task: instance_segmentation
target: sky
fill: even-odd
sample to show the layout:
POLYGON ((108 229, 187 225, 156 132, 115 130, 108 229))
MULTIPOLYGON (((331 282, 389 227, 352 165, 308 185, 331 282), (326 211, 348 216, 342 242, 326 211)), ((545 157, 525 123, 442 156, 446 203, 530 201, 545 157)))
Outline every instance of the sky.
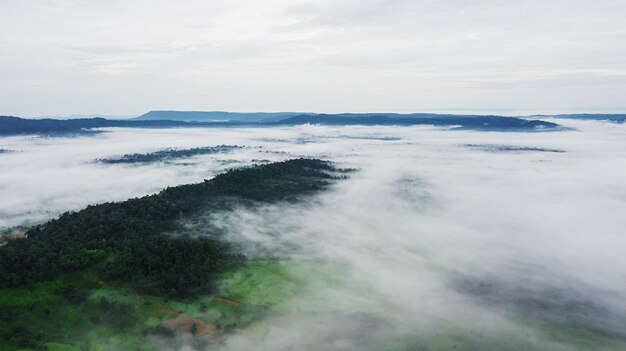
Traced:
POLYGON ((484 0, 368 0, 318 1, 288 0, 244 1, 104 0, 0 0, 0 115, 25 116, 110 115, 135 116, 153 110, 297 111, 328 112, 469 112, 515 114, 573 112, 626 112, 626 1, 534 0, 506 1, 484 0))

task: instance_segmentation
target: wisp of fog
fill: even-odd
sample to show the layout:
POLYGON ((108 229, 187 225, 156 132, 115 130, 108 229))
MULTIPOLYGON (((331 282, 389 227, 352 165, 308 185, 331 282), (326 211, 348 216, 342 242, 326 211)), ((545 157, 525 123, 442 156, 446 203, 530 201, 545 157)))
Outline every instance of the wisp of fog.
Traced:
POLYGON ((309 125, 275 128, 173 129, 158 130, 112 129, 95 136, 68 138, 9 137, 0 140, 0 148, 15 152, 0 154, 0 229, 35 223, 90 204, 150 194, 167 186, 200 181, 230 168, 303 156, 327 159, 344 168, 357 170, 310 201, 259 206, 241 206, 184 223, 202 234, 204 226, 217 228, 249 258, 271 257, 318 263, 317 273, 294 278, 306 281, 307 292, 266 317, 262 327, 234 333, 222 341, 224 350, 276 350, 377 348, 403 340, 415 340, 415 351, 420 349, 420 339, 455 348, 457 344, 489 345, 496 350, 498 342, 518 344, 522 349, 575 350, 581 346, 551 336, 548 326, 576 327, 609 340, 606 350, 626 342, 626 180, 626 125, 606 122, 558 120, 572 130, 536 133, 459 131, 428 127, 359 126, 337 127, 309 125), (111 165, 95 162, 101 158, 173 148, 214 146, 223 144, 243 146, 225 153, 134 165, 111 165))

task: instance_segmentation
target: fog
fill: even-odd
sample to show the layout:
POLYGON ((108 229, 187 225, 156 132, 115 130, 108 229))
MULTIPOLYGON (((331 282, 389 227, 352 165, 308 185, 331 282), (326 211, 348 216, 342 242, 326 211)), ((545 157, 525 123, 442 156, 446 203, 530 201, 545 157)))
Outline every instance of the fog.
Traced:
POLYGON ((626 125, 603 122, 558 120, 573 130, 536 133, 505 133, 446 130, 430 127, 329 127, 308 125, 282 128, 175 129, 159 130, 111 129, 96 136, 68 138, 13 137, 0 139, 0 148, 16 151, 0 155, 0 229, 49 219, 64 211, 80 209, 88 204, 116 200, 152 193, 167 186, 198 181, 235 166, 306 156, 332 160, 340 167, 359 169, 324 192, 305 202, 238 208, 185 223, 201 231, 208 223, 223 230, 227 239, 239 245, 248 257, 272 256, 319 263, 319 273, 297 278, 307 280, 307 292, 258 323, 263 327, 236 332, 224 340, 223 349, 249 350, 348 349, 387 347, 401 341, 423 347, 433 343, 451 348, 464 345, 482 349, 502 349, 501 344, 516 349, 588 350, 589 346, 554 336, 549 329, 574 326, 592 334, 593 349, 619 349, 626 341, 626 256, 626 125), (169 147, 215 146, 221 144, 247 146, 225 154, 216 154, 138 166, 102 165, 94 159, 134 152, 148 152, 169 147), (466 145, 511 145, 521 150, 470 147, 466 145), (530 148, 561 150, 565 152, 544 152, 530 148))

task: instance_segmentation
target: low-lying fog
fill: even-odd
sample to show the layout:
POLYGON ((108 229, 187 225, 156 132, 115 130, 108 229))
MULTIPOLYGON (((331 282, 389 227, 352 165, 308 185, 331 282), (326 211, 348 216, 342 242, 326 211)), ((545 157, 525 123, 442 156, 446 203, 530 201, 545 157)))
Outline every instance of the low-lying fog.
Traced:
POLYGON ((529 348, 562 350, 577 349, 573 343, 552 337, 546 326, 576 326, 612 343, 601 344, 610 349, 626 340, 626 125, 605 122, 559 121, 577 130, 537 133, 515 133, 452 131, 428 127, 344 127, 302 126, 286 128, 170 129, 161 130, 115 129, 96 136, 69 138, 12 137, 0 139, 0 148, 16 151, 0 154, 0 229, 45 220, 67 210, 75 210, 89 204, 149 194, 167 186, 198 181, 227 169, 264 160, 276 161, 302 156, 322 158, 360 170, 307 203, 240 209, 209 218, 252 257, 268 252, 300 259, 320 260, 341 267, 342 282, 311 281, 312 291, 298 302, 298 313, 267 317, 271 327, 260 336, 250 332, 233 335, 224 343, 228 349, 348 349, 410 339, 436 340, 438 335, 449 334, 464 340, 450 341, 450 346, 494 338, 529 348), (246 146, 223 154, 213 154, 144 165, 104 165, 94 159, 153 151, 170 147, 186 148, 221 144, 246 146), (328 313, 306 313, 319 308, 328 313))

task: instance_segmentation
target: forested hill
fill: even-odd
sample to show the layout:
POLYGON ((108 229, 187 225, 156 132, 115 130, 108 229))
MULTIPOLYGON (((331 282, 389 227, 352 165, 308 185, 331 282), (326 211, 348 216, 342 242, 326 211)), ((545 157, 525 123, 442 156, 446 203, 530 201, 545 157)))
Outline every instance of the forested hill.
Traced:
POLYGON ((190 121, 204 122, 227 121, 254 122, 278 120, 302 114, 303 113, 285 112, 278 112, 274 113, 270 112, 253 112, 249 113, 241 112, 213 111, 151 111, 133 119, 135 120, 167 120, 192 122, 190 121))
POLYGON ((534 118, 558 118, 567 119, 590 120, 600 120, 609 121, 617 123, 626 123, 626 114, 590 114, 584 113, 586 114, 569 114, 547 115, 534 115, 529 117, 534 118))
POLYGON ((336 115, 321 114, 317 115, 304 115, 296 116, 281 120, 267 123, 277 125, 296 125, 308 123, 313 124, 338 125, 391 125, 402 126, 423 125, 446 126, 464 129, 498 131, 515 130, 526 130, 547 129, 559 127, 559 125, 555 123, 538 120, 527 120, 514 117, 494 116, 464 115, 413 114, 409 115, 387 114, 342 114, 336 115))
POLYGON ((187 218, 202 210, 217 210, 224 199, 267 202, 271 201, 292 200, 324 189, 335 179, 343 178, 333 175, 337 171, 331 163, 315 159, 295 159, 287 161, 233 170, 200 183, 170 187, 156 194, 120 202, 94 205, 77 212, 68 212, 56 219, 28 230, 24 239, 12 240, 0 248, 0 287, 14 287, 51 279, 65 273, 94 268, 99 280, 126 284, 139 291, 172 297, 186 297, 210 291, 215 277, 225 267, 242 259, 216 236, 200 238, 167 235, 179 227, 179 220, 187 218))
POLYGON ((162 128, 171 127, 181 127, 191 125, 190 123, 178 121, 163 121, 159 120, 143 121, 117 120, 113 120, 102 118, 86 118, 62 120, 54 119, 27 119, 9 116, 0 116, 0 136, 5 135, 34 134, 58 134, 81 133, 94 128, 119 127, 150 128, 158 127, 162 128))
POLYGON ((289 126, 305 124, 340 125, 393 125, 397 126, 430 125, 477 130, 506 131, 532 131, 558 128, 559 124, 538 120, 532 120, 513 117, 469 115, 402 114, 303 114, 281 118, 277 115, 270 119, 257 121, 232 119, 225 121, 209 121, 153 120, 136 119, 132 120, 113 120, 101 118, 92 118, 61 120, 51 119, 25 119, 16 117, 0 116, 0 136, 27 134, 44 134, 51 135, 60 134, 93 133, 94 128, 124 127, 131 128, 213 127, 248 127, 289 126))

